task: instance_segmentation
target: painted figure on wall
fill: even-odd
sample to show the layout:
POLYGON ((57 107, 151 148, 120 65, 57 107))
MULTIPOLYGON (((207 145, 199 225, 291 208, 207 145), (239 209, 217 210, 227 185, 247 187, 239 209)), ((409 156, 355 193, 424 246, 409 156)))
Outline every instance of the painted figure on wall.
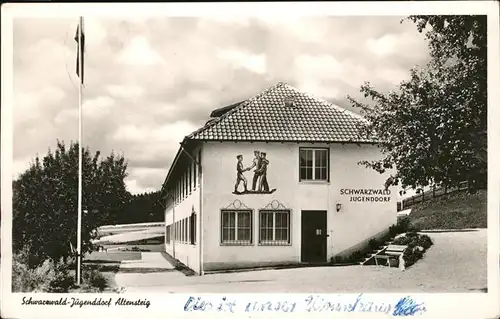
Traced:
POLYGON ((275 189, 270 190, 267 179, 267 170, 269 163, 265 152, 261 152, 258 150, 254 150, 254 158, 250 167, 244 168, 243 161, 243 157, 241 154, 237 156, 237 177, 236 182, 233 194, 268 194, 272 193, 277 190, 275 189), (254 173, 252 181, 252 189, 250 192, 247 188, 247 180, 243 173, 254 169, 254 173), (243 192, 238 191, 239 186, 241 182, 243 182, 244 190, 243 192))
POLYGON ((260 166, 258 170, 257 171, 259 175, 259 192, 269 192, 269 186, 267 180, 267 167, 269 163, 269 162, 266 158, 266 153, 262 152, 260 155, 260 166))
POLYGON ((259 174, 256 172, 259 170, 261 162, 260 151, 256 150, 255 149, 254 154, 255 158, 253 160, 253 164, 247 169, 249 170, 254 169, 252 168, 256 167, 256 169, 254 172, 254 174, 252 182, 252 191, 254 191, 256 190, 256 186, 259 178, 259 174))
POLYGON ((237 156, 237 166, 236 168, 237 172, 237 176, 235 185, 234 189, 234 193, 238 193, 238 188, 240 183, 243 182, 244 190, 244 192, 247 192, 247 180, 243 174, 242 173, 250 169, 244 169, 243 162, 243 157, 241 154, 237 156))

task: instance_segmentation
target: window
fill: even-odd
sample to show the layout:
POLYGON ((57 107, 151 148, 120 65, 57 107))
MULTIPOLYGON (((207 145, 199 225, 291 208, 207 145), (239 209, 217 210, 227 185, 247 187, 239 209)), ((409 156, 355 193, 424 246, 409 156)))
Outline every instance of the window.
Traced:
POLYGON ((182 222, 180 221, 178 221, 178 241, 181 242, 182 240, 182 222))
POLYGON ((290 210, 261 210, 259 213, 259 243, 266 245, 286 245, 290 244, 290 210))
POLYGON ((188 219, 186 218, 182 221, 184 221, 184 233, 183 242, 186 243, 187 243, 188 235, 188 219))
POLYGON ((170 244, 170 230, 171 226, 170 225, 166 227, 166 243, 169 244, 170 244))
POLYGON ((243 245, 247 245, 252 243, 252 210, 222 210, 221 213, 222 222, 221 225, 221 243, 226 244, 243 245))
POLYGON ((177 241, 180 242, 181 240, 181 221, 178 221, 177 224, 177 241))
POLYGON ((175 194, 176 192, 176 203, 178 204, 180 202, 179 193, 179 183, 176 183, 175 194))
POLYGON ((194 186, 193 184, 193 189, 196 189, 197 185, 197 165, 198 164, 194 163, 193 168, 193 177, 194 183, 193 181, 194 186))
POLYGON ((186 197, 187 193, 187 173, 186 171, 183 175, 183 197, 186 197))
POLYGON ((196 215, 194 212, 191 214, 190 221, 190 243, 193 245, 197 244, 196 243, 196 215))
POLYGON ((176 222, 175 225, 175 237, 176 241, 179 241, 179 222, 176 222))
POLYGON ((189 167, 188 173, 189 177, 188 176, 189 183, 188 181, 189 185, 189 194, 191 194, 192 190, 192 166, 193 168, 192 162, 189 167))
POLYGON ((175 206, 177 203, 177 189, 176 185, 174 185, 173 190, 173 200, 175 206))
POLYGON ((323 149, 301 148, 300 151, 300 180, 312 180, 329 181, 329 149, 323 149))
POLYGON ((181 184, 180 189, 180 198, 183 199, 184 197, 184 179, 183 175, 181 175, 180 184, 181 184))
POLYGON ((185 220, 184 218, 181 222, 181 242, 185 242, 185 220))
POLYGON ((180 193, 181 200, 184 199, 184 175, 182 175, 181 178, 181 195, 180 193))

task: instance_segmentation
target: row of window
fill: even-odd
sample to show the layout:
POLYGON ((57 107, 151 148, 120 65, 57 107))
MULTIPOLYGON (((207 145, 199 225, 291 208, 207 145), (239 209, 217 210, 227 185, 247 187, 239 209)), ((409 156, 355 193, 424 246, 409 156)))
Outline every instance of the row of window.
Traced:
MULTIPOLYGON (((253 244, 253 210, 221 210, 221 243, 235 245, 249 245, 253 244)), ((258 243, 264 245, 288 245, 291 243, 290 228, 290 210, 259 210, 259 222, 258 243)))
MULTIPOLYGON (((299 153, 299 174, 301 182, 309 180, 314 181, 329 181, 329 148, 300 148, 299 153)), ((177 184, 168 191, 173 195, 174 204, 178 204, 185 198, 195 190, 198 182, 198 173, 197 164, 191 161, 189 167, 182 175, 177 182, 177 184)), ((201 150, 194 157, 197 162, 201 162, 201 150)))
MULTIPOLYGON (((198 168, 196 163, 191 160, 189 166, 186 171, 182 173, 181 177, 177 181, 177 182, 168 192, 172 195, 174 205, 179 203, 188 196, 196 189, 198 181, 198 168)), ((199 163, 201 159, 201 149, 197 155, 193 156, 195 160, 199 163)))
POLYGON ((176 242, 195 245, 196 243, 196 214, 192 213, 189 217, 178 221, 170 225, 166 226, 166 243, 170 244, 172 240, 176 242))

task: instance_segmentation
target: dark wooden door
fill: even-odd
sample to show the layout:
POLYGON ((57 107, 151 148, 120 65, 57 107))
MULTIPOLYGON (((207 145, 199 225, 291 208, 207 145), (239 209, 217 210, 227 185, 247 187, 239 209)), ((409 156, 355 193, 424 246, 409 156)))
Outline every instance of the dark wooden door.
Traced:
POLYGON ((301 262, 326 262, 327 256, 327 211, 302 211, 301 216, 301 262))

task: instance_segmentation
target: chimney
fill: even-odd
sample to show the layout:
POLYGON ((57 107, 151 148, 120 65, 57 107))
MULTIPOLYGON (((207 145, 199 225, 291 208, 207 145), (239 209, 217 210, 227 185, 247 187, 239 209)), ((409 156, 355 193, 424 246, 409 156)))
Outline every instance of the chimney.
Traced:
POLYGON ((287 96, 286 98, 285 96, 284 102, 286 107, 294 107, 295 105, 295 100, 293 96, 287 96))

